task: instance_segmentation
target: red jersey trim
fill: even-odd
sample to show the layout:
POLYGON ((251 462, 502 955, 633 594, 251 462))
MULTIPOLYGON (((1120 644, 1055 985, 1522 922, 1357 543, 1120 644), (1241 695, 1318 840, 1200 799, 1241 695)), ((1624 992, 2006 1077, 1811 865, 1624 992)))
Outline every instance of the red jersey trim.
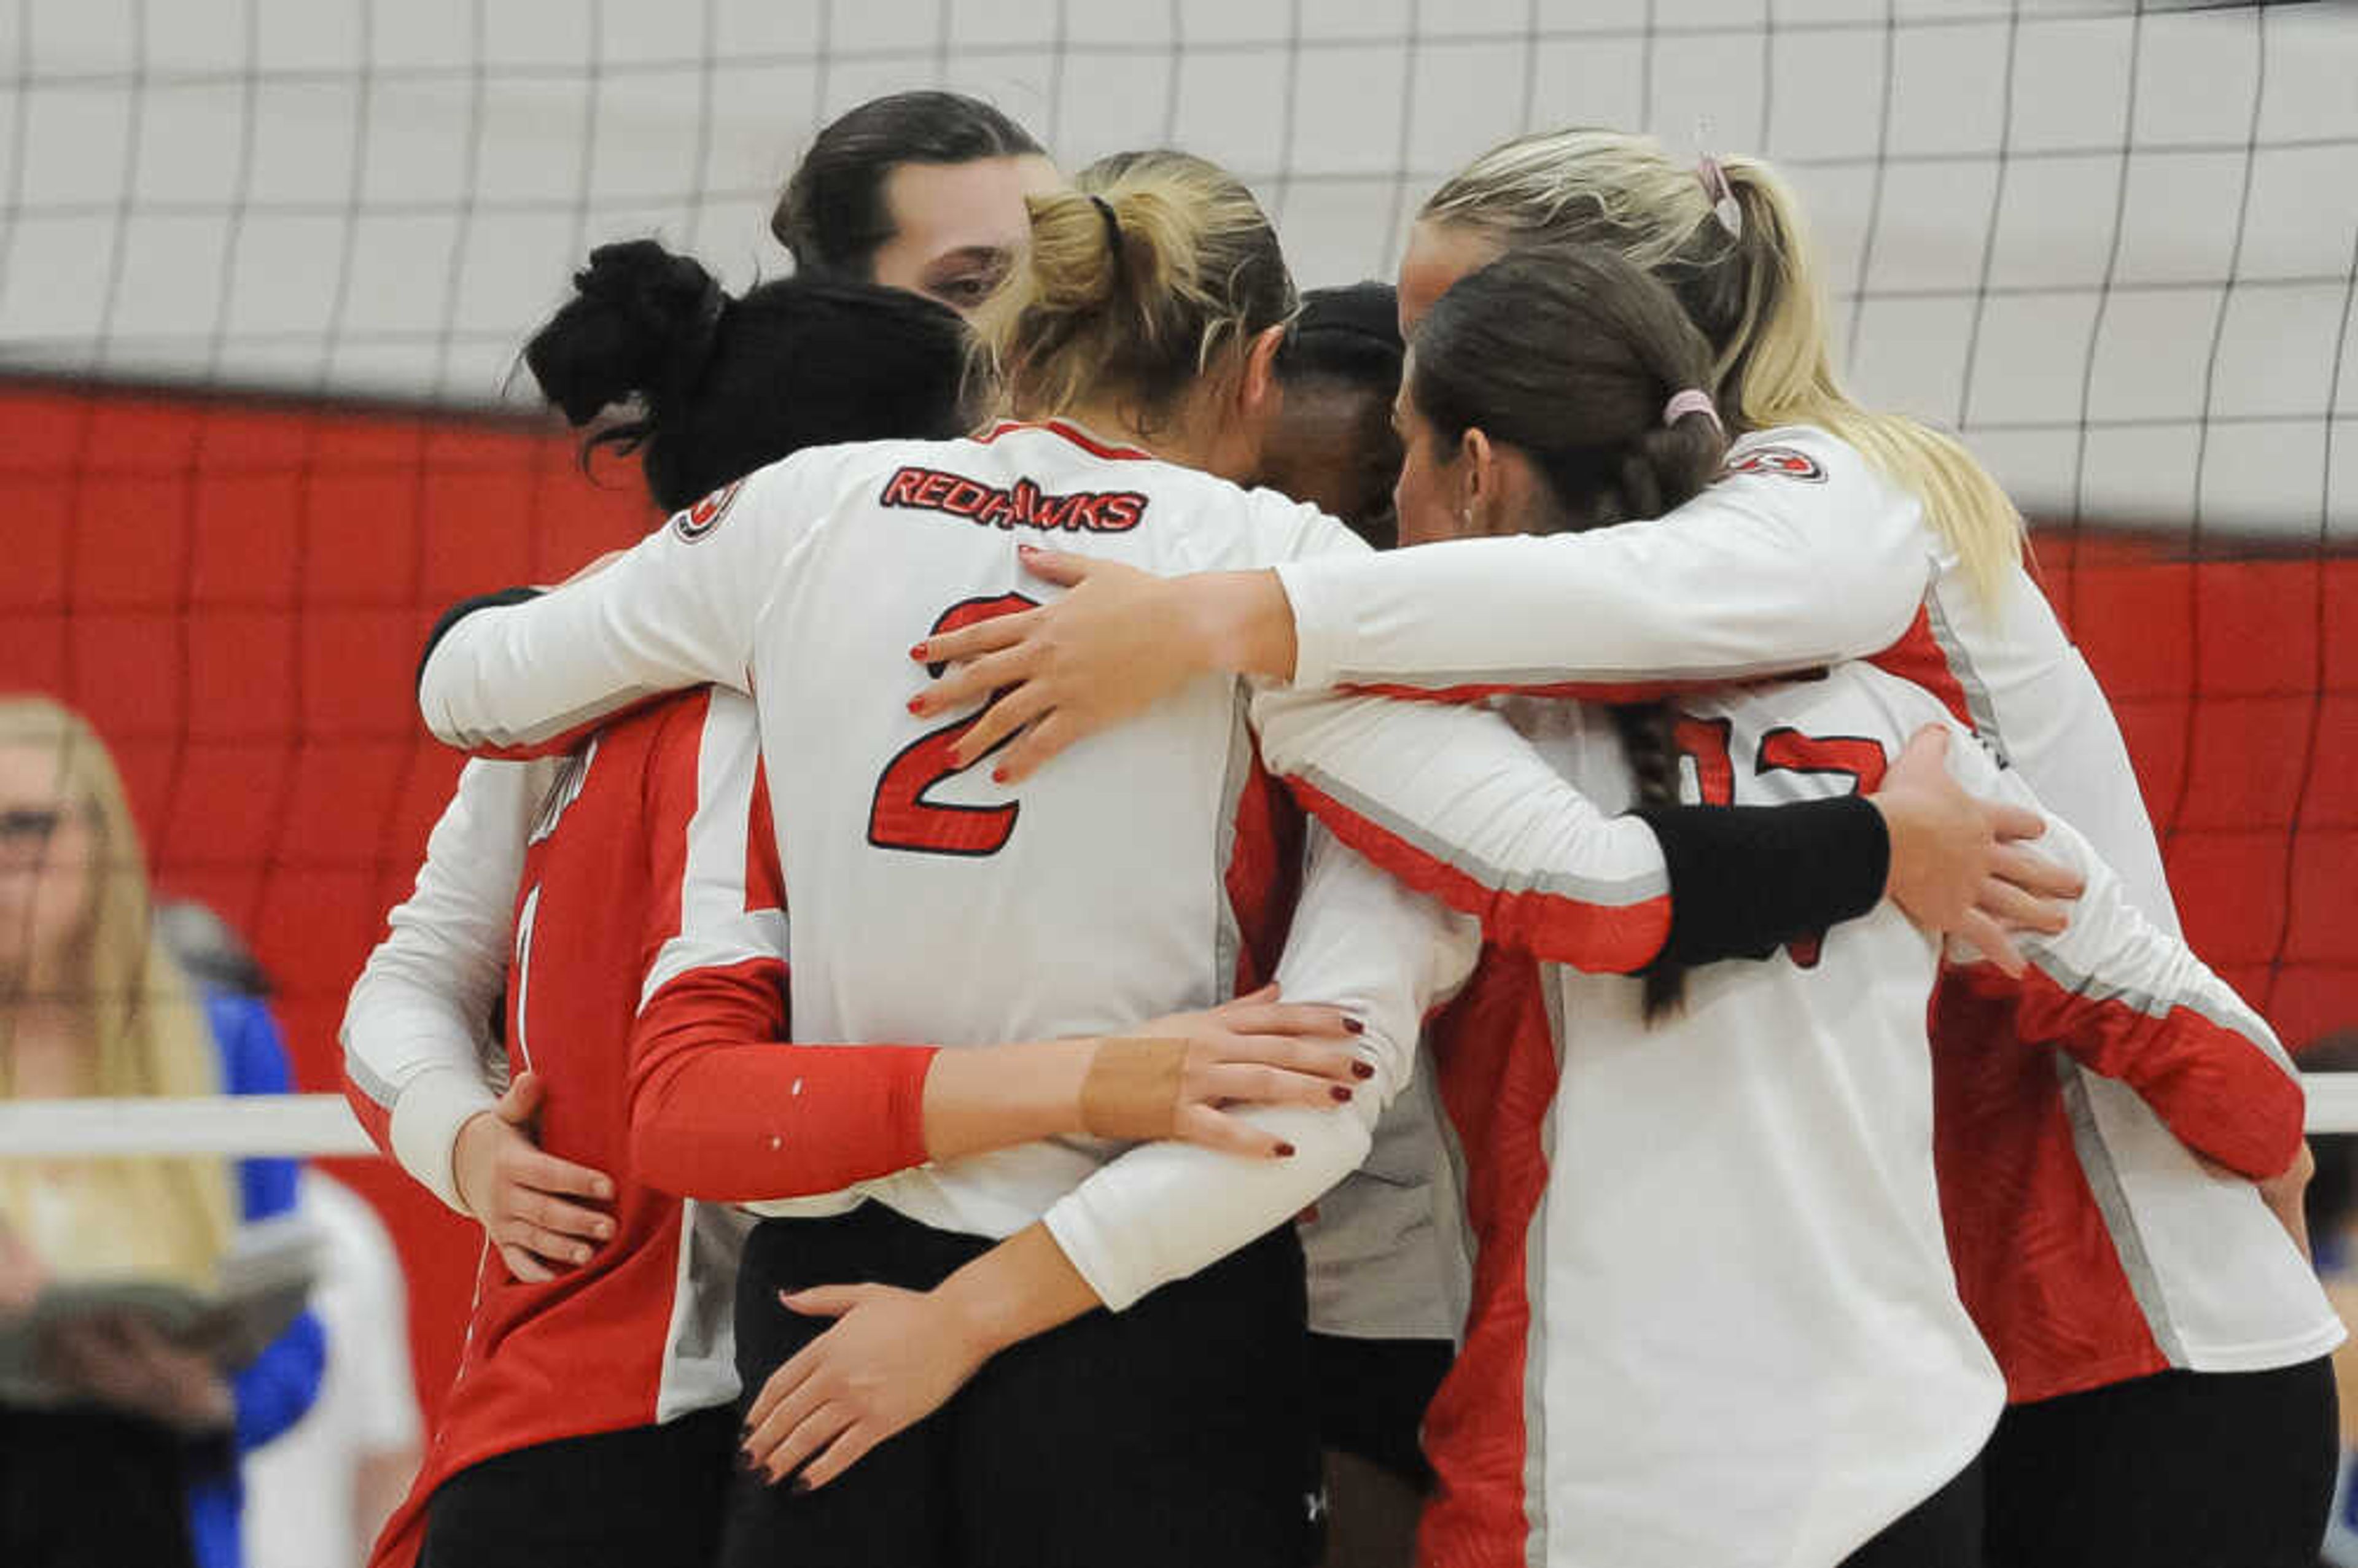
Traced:
POLYGON ((1543 1307, 1531 1294, 1529 1244, 1550 1179, 1543 1131, 1560 1076, 1541 974, 1533 961, 1493 946, 1486 948, 1472 979, 1433 1026, 1433 1055, 1441 1106, 1460 1147, 1467 1152, 1466 1200, 1476 1256, 1463 1348, 1433 1400, 1424 1422, 1425 1445, 1437 1482, 1419 1530, 1420 1561, 1435 1568, 1522 1568, 1533 1520, 1524 1485, 1531 1439, 1527 1405, 1528 1367, 1535 1337, 1532 1322, 1543 1307))
POLYGON ((1970 710, 1963 687, 1956 675, 1949 656, 1933 632, 1929 608, 1922 606, 1899 640, 1865 661, 1873 666, 1920 687, 1936 698, 1955 719, 1977 735, 1981 732, 1970 710))
POLYGON ((1104 444, 1076 426, 1054 417, 1036 421, 1001 420, 976 439, 979 444, 990 444, 1007 433, 1017 430, 1038 429, 1055 435, 1098 458, 1109 460, 1151 460, 1152 454, 1141 449, 1104 444))
POLYGON ((1423 687, 1390 683, 1347 684, 1338 688, 1356 695, 1378 696, 1395 699, 1465 704, 1506 695, 1617 704, 1652 701, 1690 692, 1725 689, 1731 686, 1751 684, 1759 677, 1742 676, 1705 681, 1602 682, 1565 681, 1541 685, 1470 683, 1437 687, 1423 687))
POLYGON ((1631 973, 1642 968, 1660 953, 1671 928, 1671 898, 1662 892, 1623 905, 1595 904, 1564 894, 1496 890, 1351 809, 1298 776, 1285 781, 1304 806, 1325 823, 1336 838, 1407 885, 1482 922, 1487 939, 1533 956, 1590 972, 1631 973))

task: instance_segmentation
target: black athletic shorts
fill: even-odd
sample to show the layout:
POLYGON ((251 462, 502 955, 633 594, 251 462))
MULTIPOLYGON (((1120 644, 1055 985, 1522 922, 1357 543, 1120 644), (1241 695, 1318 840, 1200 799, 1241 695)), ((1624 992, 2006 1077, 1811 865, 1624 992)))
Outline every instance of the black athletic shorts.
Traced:
MULTIPOLYGON (((737 1443, 739 1414, 733 1407, 719 1407, 663 1423, 535 1444, 483 1460, 453 1475, 437 1488, 429 1503, 418 1568, 517 1568, 543 1564, 570 1568, 709 1568, 715 1560, 737 1443)), ((580 1376, 598 1377, 598 1368, 583 1367, 580 1376)))
POLYGON ((2287 1368, 2236 1374, 2171 1371, 2006 1410, 1985 1456, 1990 1568, 2316 1568, 2333 1493, 2338 1462, 2337 1400, 2330 1359, 2287 1368))
POLYGON ((1426 1411, 1455 1360, 1455 1346, 1447 1339, 1364 1339, 1313 1333, 1309 1337, 1310 1368, 1322 1447, 1356 1455, 1380 1466, 1420 1492, 1430 1492, 1434 1477, 1422 1448, 1421 1431, 1426 1411))
MULTIPOLYGON (((1317 1460, 1306 1379, 1303 1260, 1290 1225, 1116 1314, 1099 1311, 1001 1353, 938 1412, 877 1447, 829 1485, 806 1494, 740 1475, 733 1485, 721 1563, 730 1568, 1292 1568, 1311 1560, 1317 1460)), ((828 1326, 783 1309, 779 1291, 871 1281, 926 1290, 990 1246, 984 1238, 931 1229, 873 1202, 840 1217, 765 1220, 749 1238, 738 1290, 737 1351, 748 1406, 773 1370, 828 1326)))

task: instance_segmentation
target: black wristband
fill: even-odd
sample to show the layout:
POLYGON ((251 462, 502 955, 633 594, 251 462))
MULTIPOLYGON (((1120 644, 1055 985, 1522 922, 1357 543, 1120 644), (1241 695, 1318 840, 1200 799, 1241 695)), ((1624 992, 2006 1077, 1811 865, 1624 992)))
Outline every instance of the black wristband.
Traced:
POLYGON ((466 598, 453 604, 438 617, 430 631, 418 662, 416 683, 421 688, 426 666, 437 646, 463 618, 478 611, 525 602, 541 595, 546 590, 530 587, 516 587, 466 598))
POLYGON ((1731 957, 1766 957, 1779 946, 1874 909, 1881 900, 1888 871, 1890 845, 1882 814, 1862 796, 1850 796, 1774 806, 1645 806, 1632 811, 1653 830, 1664 852, 1672 903, 1671 929, 1658 959, 1693 966, 1731 957))

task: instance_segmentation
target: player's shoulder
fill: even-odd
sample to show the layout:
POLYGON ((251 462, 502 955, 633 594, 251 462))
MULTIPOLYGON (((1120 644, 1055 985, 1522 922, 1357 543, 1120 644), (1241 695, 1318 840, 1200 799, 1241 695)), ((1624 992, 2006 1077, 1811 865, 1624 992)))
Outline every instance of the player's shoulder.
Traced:
POLYGON ((1724 469, 1728 478, 1771 479, 1799 485, 1828 485, 1848 479, 1866 464, 1864 455, 1831 431, 1815 425, 1790 424, 1747 431, 1730 443, 1724 469))
POLYGON ((1747 432, 1732 442, 1724 467, 1723 485, 1740 485, 1756 503, 1889 513, 1911 519, 1920 516, 1921 505, 1912 494, 1891 481, 1863 451, 1831 430, 1816 425, 1792 424, 1747 432))
POLYGON ((806 448, 748 472, 672 515, 666 525, 681 539, 689 543, 707 535, 731 516, 743 515, 806 526, 818 524, 838 509, 840 503, 910 463, 924 461, 942 449, 966 443, 888 439, 806 448))
POLYGON ((1256 568, 1315 556, 1367 553, 1370 547, 1343 524, 1316 507, 1264 486, 1247 486, 1202 470, 1158 465, 1167 470, 1173 493, 1213 525, 1192 528, 1175 541, 1183 569, 1205 570, 1256 568))
POLYGON ((878 439, 805 449, 756 471, 748 481, 760 486, 763 497, 806 503, 816 496, 837 495, 863 489, 872 481, 880 483, 903 466, 940 460, 946 453, 973 447, 970 441, 933 439, 878 439))

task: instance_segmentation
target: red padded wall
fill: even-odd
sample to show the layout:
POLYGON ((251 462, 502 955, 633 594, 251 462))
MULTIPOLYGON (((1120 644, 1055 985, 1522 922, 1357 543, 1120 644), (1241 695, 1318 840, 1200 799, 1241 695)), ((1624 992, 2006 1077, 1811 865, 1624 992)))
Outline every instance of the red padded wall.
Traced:
MULTIPOLYGON (((163 890, 208 902, 247 933, 283 989, 278 1009, 303 1087, 333 1089, 342 995, 410 875, 457 764, 419 729, 411 702, 413 662, 430 620, 451 598, 495 586, 552 579, 652 523, 628 470, 585 480, 560 432, 421 415, 1 384, 0 688, 55 692, 91 715, 118 752, 163 890)), ((2048 585, 2115 701, 2158 823, 2192 941, 2298 1044, 2358 1017, 2358 558, 2303 555, 2186 562, 2167 533, 2140 537, 2041 535, 2038 555, 2048 585)), ((429 1405, 451 1368, 476 1251, 474 1233, 377 1162, 340 1170, 387 1216, 409 1269, 418 1381, 429 1405)))

